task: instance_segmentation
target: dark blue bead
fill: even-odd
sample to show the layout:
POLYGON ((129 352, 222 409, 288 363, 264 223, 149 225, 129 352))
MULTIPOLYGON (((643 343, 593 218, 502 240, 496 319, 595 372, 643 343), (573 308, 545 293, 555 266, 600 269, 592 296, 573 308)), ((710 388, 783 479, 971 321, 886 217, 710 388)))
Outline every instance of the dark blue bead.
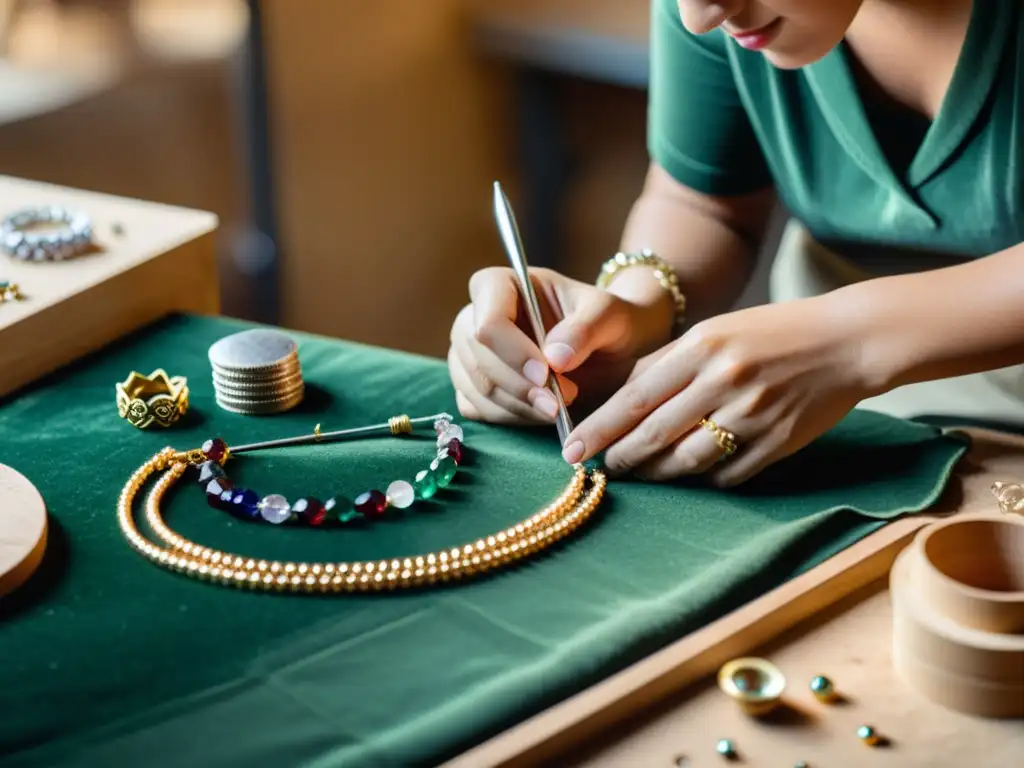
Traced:
POLYGON ((230 512, 237 517, 248 520, 256 519, 260 517, 259 508, 259 497, 256 492, 248 489, 234 489, 231 503, 230 512))
POLYGON ((205 490, 208 483, 214 479, 225 477, 226 474, 222 466, 217 461, 206 461, 198 466, 198 475, 197 484, 205 490))

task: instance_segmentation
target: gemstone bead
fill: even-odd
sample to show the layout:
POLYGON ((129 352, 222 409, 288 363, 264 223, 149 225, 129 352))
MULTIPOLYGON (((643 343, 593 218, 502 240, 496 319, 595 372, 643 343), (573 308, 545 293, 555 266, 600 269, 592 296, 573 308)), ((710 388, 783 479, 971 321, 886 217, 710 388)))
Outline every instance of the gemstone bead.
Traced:
POLYGON ((387 498, 384 493, 378 490, 372 490, 359 495, 355 500, 353 506, 355 510, 367 518, 372 518, 382 516, 387 507, 387 498))
POLYGON ((220 438, 213 438, 205 441, 201 447, 201 451, 207 459, 218 462, 222 462, 227 453, 227 444, 220 438))
POLYGON ((446 417, 438 419, 434 422, 434 427, 436 434, 440 437, 441 434, 450 427, 452 423, 450 419, 446 417))
POLYGON ((326 511, 323 504, 317 499, 313 497, 304 497, 297 500, 291 507, 292 512, 296 514, 303 523, 312 526, 320 526, 325 522, 326 516, 326 511))
POLYGON ((458 439, 454 438, 446 445, 447 454, 452 457, 456 464, 461 464, 464 456, 464 444, 458 439))
POLYGON ((237 517, 247 520, 252 520, 258 518, 260 514, 259 509, 259 497, 254 490, 247 489, 234 489, 232 492, 231 502, 228 511, 237 517))
POLYGON ((460 442, 464 440, 464 434, 462 428, 455 424, 451 424, 438 434, 437 446, 441 447, 445 446, 453 440, 459 440, 460 442))
POLYGON ((859 739, 870 746, 874 746, 880 743, 881 740, 876 731, 875 728, 869 725, 861 725, 856 732, 859 739))
POLYGON ((436 494, 437 488, 437 483, 431 471, 427 470, 421 470, 416 476, 413 484, 415 493, 418 498, 425 500, 432 498, 436 494))
POLYGON ((324 505, 326 519, 332 521, 337 521, 343 524, 349 523, 360 515, 353 507, 352 502, 343 496, 336 496, 327 500, 324 505))
MULTIPOLYGON (((227 508, 223 502, 223 496, 226 492, 230 493, 234 486, 232 482, 226 477, 213 478, 207 485, 205 489, 208 504, 212 507, 227 511, 227 508)), ((228 504, 230 504, 230 495, 228 499, 228 504)))
POLYGON ((716 750, 718 754, 731 759, 736 756, 736 751, 734 743, 728 739, 720 739, 716 745, 716 750))
POLYGON ((286 498, 278 494, 271 494, 263 498, 259 504, 261 516, 268 522, 275 524, 282 524, 291 518, 291 508, 286 498))
POLYGON ((199 465, 197 484, 204 489, 212 479, 225 477, 226 473, 220 464, 212 460, 208 460, 199 465))
POLYGON ((415 499, 415 491, 412 485, 406 481, 402 480, 398 480, 391 483, 386 490, 386 495, 390 499, 392 506, 401 509, 409 508, 413 503, 415 499))
POLYGON ((834 696, 835 692, 834 685, 830 679, 824 676, 819 675, 812 679, 809 687, 815 697, 822 701, 830 701, 834 696))
POLYGON ((434 472, 436 482, 439 488, 445 488, 450 484, 456 473, 457 467, 455 460, 449 456, 437 460, 437 466, 434 472))

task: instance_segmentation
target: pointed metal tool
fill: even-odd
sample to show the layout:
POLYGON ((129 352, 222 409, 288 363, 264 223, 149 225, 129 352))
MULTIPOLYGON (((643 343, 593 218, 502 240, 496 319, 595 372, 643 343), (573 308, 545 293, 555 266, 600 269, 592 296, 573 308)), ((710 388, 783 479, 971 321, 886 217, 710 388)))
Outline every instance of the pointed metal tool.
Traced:
MULTIPOLYGON (((523 246, 512 208, 499 182, 494 182, 494 212, 498 228, 511 265, 517 277, 535 339, 539 347, 543 349, 546 334, 538 302, 529 274, 523 246)), ((566 439, 574 427, 568 412, 557 378, 553 372, 549 372, 548 387, 555 397, 558 407, 556 422, 560 443, 564 447, 566 439)))

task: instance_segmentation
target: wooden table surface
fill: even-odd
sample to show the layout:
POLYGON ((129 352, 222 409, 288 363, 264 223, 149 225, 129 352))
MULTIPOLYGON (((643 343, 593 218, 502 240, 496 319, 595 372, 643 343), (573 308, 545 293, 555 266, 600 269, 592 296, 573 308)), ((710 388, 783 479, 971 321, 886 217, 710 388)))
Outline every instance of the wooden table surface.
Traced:
POLYGON ((620 85, 639 88, 646 87, 648 72, 649 0, 472 0, 473 27, 479 46, 489 53, 521 64, 620 85))

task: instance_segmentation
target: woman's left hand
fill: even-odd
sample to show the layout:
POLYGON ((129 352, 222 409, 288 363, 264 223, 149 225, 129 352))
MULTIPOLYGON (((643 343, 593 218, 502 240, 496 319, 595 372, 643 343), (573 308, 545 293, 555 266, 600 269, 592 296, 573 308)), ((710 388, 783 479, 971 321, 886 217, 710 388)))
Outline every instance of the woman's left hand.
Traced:
POLYGON ((708 473, 713 484, 725 486, 741 483, 771 464, 799 450, 839 422, 860 401, 870 395, 861 359, 863 346, 831 296, 824 296, 736 311, 701 322, 677 340, 639 362, 627 384, 577 426, 567 438, 562 456, 570 463, 582 462, 605 450, 605 465, 614 475, 630 471, 648 480, 669 480, 685 475, 708 473), (701 423, 704 418, 735 436, 736 452, 726 460, 714 432, 701 423))

